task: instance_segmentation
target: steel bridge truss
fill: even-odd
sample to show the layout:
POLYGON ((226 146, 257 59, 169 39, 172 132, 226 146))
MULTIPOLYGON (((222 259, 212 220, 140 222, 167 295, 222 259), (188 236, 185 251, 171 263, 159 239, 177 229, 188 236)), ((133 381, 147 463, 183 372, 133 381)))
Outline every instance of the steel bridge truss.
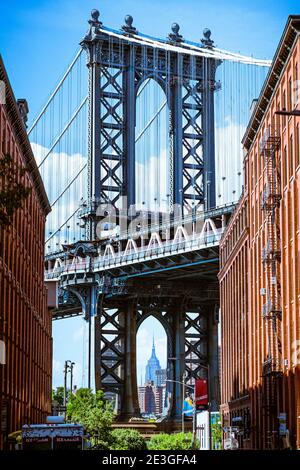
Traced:
MULTIPOLYGON (((140 415, 138 399, 136 359, 136 340, 139 327, 151 315, 164 326, 167 338, 167 377, 171 382, 167 386, 169 401, 169 419, 180 419, 182 411, 182 388, 179 383, 184 375, 188 383, 192 384, 195 379, 208 377, 207 363, 212 364, 211 376, 217 381, 218 371, 214 357, 217 346, 217 328, 218 320, 215 314, 216 310, 217 285, 210 280, 201 283, 206 291, 197 293, 198 283, 175 280, 172 283, 161 277, 157 278, 150 277, 141 284, 139 280, 127 283, 126 288, 115 294, 105 295, 97 282, 97 277, 88 276, 64 286, 64 296, 70 296, 76 306, 75 296, 80 307, 89 323, 89 333, 95 335, 93 340, 94 368, 89 362, 89 377, 94 371, 96 389, 103 389, 106 394, 116 400, 116 409, 121 419, 140 415)), ((217 391, 213 386, 211 390, 213 403, 217 402, 217 391)), ((93 353, 90 348, 89 355, 93 353)))
MULTIPOLYGON (((208 208, 215 206, 214 122, 214 108, 215 72, 220 60, 197 56, 190 57, 188 48, 182 48, 182 54, 128 41, 126 34, 113 39, 102 27, 95 14, 90 21, 90 30, 81 43, 88 56, 87 64, 89 69, 89 159, 88 193, 91 200, 111 204, 118 209, 122 208, 122 196, 127 196, 128 207, 135 205, 135 120, 137 95, 144 82, 152 78, 157 81, 164 91, 170 116, 169 137, 171 144, 170 206, 175 202, 188 210, 197 210, 204 205, 208 208)), ((94 231, 90 228, 90 236, 94 231)))

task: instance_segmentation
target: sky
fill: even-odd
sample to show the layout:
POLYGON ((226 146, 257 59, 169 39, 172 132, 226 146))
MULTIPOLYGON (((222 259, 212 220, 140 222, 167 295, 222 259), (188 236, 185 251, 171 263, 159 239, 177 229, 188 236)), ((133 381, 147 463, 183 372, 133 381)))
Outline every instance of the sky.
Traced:
MULTIPOLYGON (((100 12, 100 19, 106 26, 118 29, 123 23, 125 14, 131 14, 134 19, 134 25, 141 32, 158 37, 167 37, 173 22, 178 22, 181 28, 180 33, 189 40, 198 41, 202 36, 203 29, 209 27, 216 45, 220 48, 264 59, 271 59, 275 51, 287 19, 287 15, 300 13, 299 1, 289 0, 278 1, 254 0, 250 2, 233 0, 228 1, 220 0, 191 0, 187 2, 176 0, 138 0, 103 0, 99 2, 87 0, 21 0, 3 1, 1 3, 0 32, 0 51, 17 98, 27 98, 30 110, 29 123, 33 121, 71 61, 79 47, 78 43, 86 32, 91 9, 98 8, 100 12)), ((68 359, 75 362, 74 383, 79 386, 86 385, 86 371, 83 365, 86 361, 87 342, 86 325, 81 317, 53 322, 54 353, 53 370, 53 386, 63 385, 63 363, 68 359)), ((138 382, 143 375, 146 363, 151 353, 152 337, 154 330, 158 357, 163 368, 166 363, 166 337, 162 326, 154 320, 150 318, 140 327, 137 340, 138 344, 138 382)))
POLYGON ((17 98, 27 98, 30 108, 30 121, 37 114, 73 57, 80 41, 87 29, 91 9, 98 8, 100 12, 100 18, 104 25, 118 29, 123 23, 125 14, 131 14, 134 19, 134 24, 139 31, 158 37, 165 37, 170 31, 171 23, 178 22, 181 27, 180 33, 188 39, 199 41, 205 26, 212 30, 212 37, 218 47, 245 54, 252 54, 259 58, 271 58, 274 52, 283 29, 288 15, 299 12, 299 2, 294 0, 269 1, 265 0, 240 1, 234 0, 191 0, 187 2, 176 0, 102 0, 98 2, 94 0, 22 0, 1 1, 0 32, 0 50, 9 74, 17 98))

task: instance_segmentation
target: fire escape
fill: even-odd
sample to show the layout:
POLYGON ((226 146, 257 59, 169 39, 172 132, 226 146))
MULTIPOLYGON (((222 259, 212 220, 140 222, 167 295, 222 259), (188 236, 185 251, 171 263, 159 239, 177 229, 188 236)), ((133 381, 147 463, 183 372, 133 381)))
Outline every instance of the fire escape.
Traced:
MULTIPOLYGON (((266 335, 267 354, 262 369, 263 388, 262 393, 262 405, 264 409, 265 415, 274 418, 273 422, 275 426, 276 418, 278 391, 278 385, 282 375, 281 347, 278 332, 282 314, 281 302, 280 269, 281 256, 280 247, 280 228, 279 209, 281 197, 280 179, 278 165, 276 155, 280 146, 280 138, 276 133, 275 129, 269 127, 265 133, 260 144, 260 156, 264 159, 265 177, 265 184, 260 203, 264 216, 263 221, 266 243, 262 251, 262 260, 264 267, 266 286, 264 293, 266 297, 266 301, 262 307, 262 314, 266 335)), ((276 429, 270 430, 269 442, 271 446, 271 435, 276 433, 276 429)))

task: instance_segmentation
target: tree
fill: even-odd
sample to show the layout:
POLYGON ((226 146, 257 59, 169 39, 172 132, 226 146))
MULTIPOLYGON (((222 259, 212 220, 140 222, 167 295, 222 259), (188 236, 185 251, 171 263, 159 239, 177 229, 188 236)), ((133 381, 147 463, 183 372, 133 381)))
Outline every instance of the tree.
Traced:
POLYGON ((64 404, 64 387, 60 386, 62 387, 57 387, 55 391, 53 388, 52 393, 52 402, 56 404, 58 406, 63 406, 64 404))
POLYGON ((7 154, 0 158, 0 226, 8 226, 11 222, 12 217, 16 209, 20 208, 22 206, 22 202, 27 198, 31 190, 31 188, 26 187, 24 181, 24 177, 27 171, 27 168, 22 168, 14 162, 11 156, 7 154))
MULTIPOLYGON (((192 433, 183 433, 169 434, 161 433, 163 434, 154 435, 150 440, 148 444, 148 449, 151 450, 193 450, 193 437, 192 433)), ((195 448, 199 448, 199 444, 197 441, 195 448)))
POLYGON ((110 434, 110 443, 109 448, 112 450, 147 450, 146 442, 139 432, 133 429, 114 429, 110 434))
POLYGON ((76 394, 71 394, 67 406, 67 421, 75 423, 79 423, 83 425, 91 436, 94 443, 97 442, 97 448, 107 448, 110 437, 111 425, 114 417, 111 404, 105 399, 103 391, 97 391, 95 395, 89 388, 82 388, 77 390, 76 394))
POLYGON ((216 449, 221 449, 222 447, 222 426, 221 421, 217 421, 219 422, 213 423, 211 425, 211 432, 213 448, 216 449))

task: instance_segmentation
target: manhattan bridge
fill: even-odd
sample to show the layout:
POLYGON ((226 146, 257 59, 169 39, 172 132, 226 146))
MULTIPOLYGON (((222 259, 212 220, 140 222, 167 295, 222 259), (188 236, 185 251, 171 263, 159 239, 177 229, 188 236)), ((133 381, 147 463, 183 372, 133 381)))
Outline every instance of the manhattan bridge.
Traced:
POLYGON ((115 395, 120 419, 139 415, 136 362, 136 337, 138 329, 146 318, 153 316, 163 324, 167 338, 167 368, 170 400, 169 419, 176 419, 182 414, 182 377, 190 383, 196 378, 208 378, 211 407, 216 410, 220 401, 218 331, 220 327, 218 300, 219 242, 241 193, 243 173, 241 140, 249 119, 252 100, 257 98, 271 62, 216 48, 209 29, 203 30, 203 37, 198 44, 184 38, 176 22, 163 40, 141 33, 129 14, 119 31, 103 26, 98 10, 92 10, 87 33, 80 42, 80 49, 28 132, 52 207, 46 226, 46 249, 45 275, 52 303, 53 321, 83 314, 88 330, 87 372, 89 385, 115 395))

